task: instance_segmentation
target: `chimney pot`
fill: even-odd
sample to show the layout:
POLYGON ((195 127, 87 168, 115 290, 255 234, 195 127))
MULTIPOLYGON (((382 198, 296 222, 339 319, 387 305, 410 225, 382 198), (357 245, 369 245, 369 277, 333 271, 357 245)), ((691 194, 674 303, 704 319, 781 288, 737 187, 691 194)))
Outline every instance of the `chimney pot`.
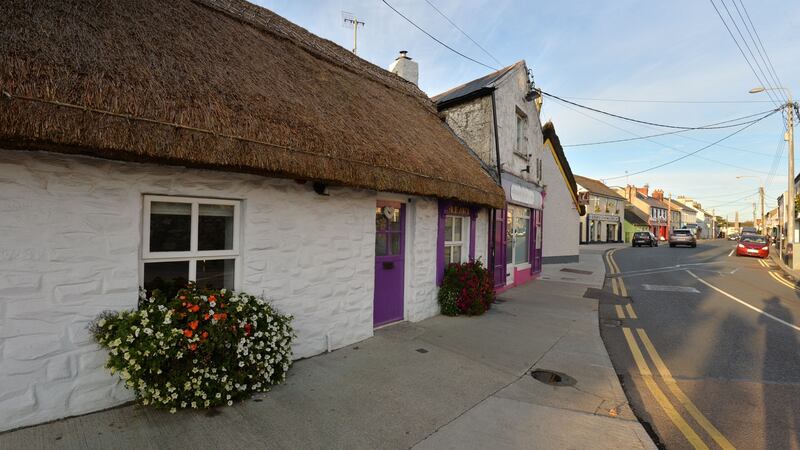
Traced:
POLYGON ((398 57, 395 60, 389 67, 389 71, 418 86, 419 72, 418 63, 407 56, 407 50, 401 50, 398 57))

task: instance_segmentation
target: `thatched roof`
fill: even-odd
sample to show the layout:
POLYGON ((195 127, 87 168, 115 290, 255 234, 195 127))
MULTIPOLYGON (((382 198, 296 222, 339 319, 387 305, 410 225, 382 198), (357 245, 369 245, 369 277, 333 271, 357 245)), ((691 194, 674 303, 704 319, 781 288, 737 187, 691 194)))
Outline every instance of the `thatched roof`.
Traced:
POLYGON ((577 185, 559 138, 557 134, 553 123, 549 121, 542 127, 543 143, 550 141, 553 157, 560 170, 566 185, 569 190, 574 203, 581 216, 585 215, 585 206, 580 204, 578 200, 578 194, 577 185))
POLYGON ((437 116, 433 103, 416 86, 291 23, 272 12, 240 0, 120 0, 97 2, 74 0, 1 0, 0 34, 0 148, 35 149, 88 155, 110 159, 158 163, 313 180, 368 189, 456 199, 497 207, 504 205, 504 193, 437 116))

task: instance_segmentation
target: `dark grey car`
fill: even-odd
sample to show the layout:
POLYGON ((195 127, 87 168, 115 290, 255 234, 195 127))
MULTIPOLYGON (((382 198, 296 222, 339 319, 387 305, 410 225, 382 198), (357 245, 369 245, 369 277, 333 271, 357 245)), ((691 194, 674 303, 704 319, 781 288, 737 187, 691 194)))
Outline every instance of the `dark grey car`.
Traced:
POLYGON ((692 247, 696 247, 697 243, 696 238, 692 230, 686 229, 676 229, 671 231, 669 237, 669 246, 674 247, 678 245, 683 245, 692 247))

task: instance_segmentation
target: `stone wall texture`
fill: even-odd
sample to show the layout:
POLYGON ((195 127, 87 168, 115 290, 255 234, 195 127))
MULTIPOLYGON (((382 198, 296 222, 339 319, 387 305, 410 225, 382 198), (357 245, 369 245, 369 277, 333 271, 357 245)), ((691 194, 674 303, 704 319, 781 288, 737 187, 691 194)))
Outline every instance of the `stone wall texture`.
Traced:
MULTIPOLYGON (((0 291, 0 431, 110 407, 132 399, 132 395, 104 367, 106 353, 91 341, 86 325, 103 310, 135 309, 140 276, 139 272, 143 194, 242 199, 241 268, 237 289, 270 299, 281 312, 292 314, 298 337, 294 347, 295 357, 306 357, 371 337, 374 281, 375 200, 382 194, 346 188, 329 188, 330 196, 318 196, 309 186, 289 180, 143 164, 133 164, 38 152, 0 150, 0 291)), ((437 201, 412 197, 408 209, 407 234, 413 243, 406 262, 406 319, 416 321, 438 314, 434 281, 437 201)))

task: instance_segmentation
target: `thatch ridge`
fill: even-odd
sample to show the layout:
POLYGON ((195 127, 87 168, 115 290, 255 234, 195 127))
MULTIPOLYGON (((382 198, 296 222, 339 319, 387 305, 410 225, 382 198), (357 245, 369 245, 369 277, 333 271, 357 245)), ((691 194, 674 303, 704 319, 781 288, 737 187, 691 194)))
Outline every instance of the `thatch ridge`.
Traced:
POLYGON ((315 180, 368 189, 456 199, 497 207, 504 203, 503 192, 469 152, 445 127, 428 98, 414 85, 355 56, 330 41, 323 40, 271 12, 239 0, 177 0, 173 2, 123 0, 88 4, 80 1, 6 0, 8 13, 0 17, 0 90, 10 93, 10 98, 0 99, 0 147, 77 153, 112 159, 169 164, 315 180), (227 5, 261 13, 262 24, 219 10, 227 5))

